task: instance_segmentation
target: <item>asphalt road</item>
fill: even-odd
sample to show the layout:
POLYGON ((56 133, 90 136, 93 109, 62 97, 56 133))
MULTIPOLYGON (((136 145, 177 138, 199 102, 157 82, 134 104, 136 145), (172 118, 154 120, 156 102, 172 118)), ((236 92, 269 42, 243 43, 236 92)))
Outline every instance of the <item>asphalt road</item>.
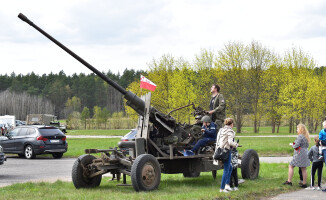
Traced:
POLYGON ((13 157, 9 157, 5 163, 0 166, 0 187, 10 185, 15 183, 30 182, 30 181, 35 182, 43 181, 50 182, 55 182, 56 180, 71 181, 71 172, 73 164, 76 158, 64 158, 60 159, 46 158, 42 158, 42 157, 30 160, 23 158, 13 157))

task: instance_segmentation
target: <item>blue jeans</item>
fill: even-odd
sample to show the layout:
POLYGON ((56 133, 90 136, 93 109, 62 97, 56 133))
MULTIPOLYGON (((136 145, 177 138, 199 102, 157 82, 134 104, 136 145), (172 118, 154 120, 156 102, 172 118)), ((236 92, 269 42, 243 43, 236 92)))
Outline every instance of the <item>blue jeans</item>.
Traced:
POLYGON ((217 138, 202 138, 204 139, 200 139, 195 145, 192 149, 193 152, 195 152, 199 150, 199 148, 205 146, 208 142, 213 141, 217 140, 215 139, 217 138))
POLYGON ((326 165, 326 149, 323 149, 322 152, 324 157, 325 167, 326 165))
POLYGON ((230 179, 232 171, 231 158, 231 149, 229 152, 229 157, 227 161, 223 162, 224 166, 223 174, 221 182, 221 187, 219 188, 224 189, 225 189, 225 184, 229 184, 230 183, 230 179))

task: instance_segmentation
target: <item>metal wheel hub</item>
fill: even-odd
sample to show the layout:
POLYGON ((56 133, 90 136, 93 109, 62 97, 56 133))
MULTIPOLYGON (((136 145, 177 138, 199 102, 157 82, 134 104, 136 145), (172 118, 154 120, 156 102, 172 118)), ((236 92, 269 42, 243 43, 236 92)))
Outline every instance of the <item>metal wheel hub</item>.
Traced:
POLYGON ((27 158, 28 156, 28 158, 32 156, 32 151, 31 147, 27 147, 25 150, 25 154, 27 158))
POLYGON ((154 184, 156 177, 155 170, 151 163, 146 163, 142 170, 142 180, 144 184, 144 185, 148 186, 152 186, 150 185, 154 184))

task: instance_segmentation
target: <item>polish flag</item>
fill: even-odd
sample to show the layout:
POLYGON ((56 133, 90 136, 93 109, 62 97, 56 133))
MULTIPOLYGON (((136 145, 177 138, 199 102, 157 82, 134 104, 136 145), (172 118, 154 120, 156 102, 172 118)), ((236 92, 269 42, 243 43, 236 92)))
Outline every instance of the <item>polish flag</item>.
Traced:
POLYGON ((141 88, 143 88, 153 91, 156 89, 156 84, 155 84, 151 81, 142 75, 141 74, 140 87, 141 88))

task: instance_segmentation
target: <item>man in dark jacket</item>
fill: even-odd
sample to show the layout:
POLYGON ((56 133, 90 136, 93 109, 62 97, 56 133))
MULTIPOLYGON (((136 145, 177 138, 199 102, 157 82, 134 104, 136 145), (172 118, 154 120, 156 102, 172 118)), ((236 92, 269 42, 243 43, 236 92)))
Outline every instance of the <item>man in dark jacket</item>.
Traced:
POLYGON ((200 148, 205 146, 208 142, 212 141, 216 141, 216 125, 212 122, 210 117, 206 115, 202 118, 203 124, 203 125, 201 130, 203 134, 203 138, 199 140, 191 150, 189 150, 185 151, 184 155, 187 156, 194 155, 200 148))
POLYGON ((211 88, 212 97, 210 103, 210 111, 208 111, 211 116, 212 120, 217 126, 217 133, 220 128, 221 128, 226 117, 226 102, 223 95, 219 93, 220 91, 220 86, 216 84, 213 84, 211 88))

